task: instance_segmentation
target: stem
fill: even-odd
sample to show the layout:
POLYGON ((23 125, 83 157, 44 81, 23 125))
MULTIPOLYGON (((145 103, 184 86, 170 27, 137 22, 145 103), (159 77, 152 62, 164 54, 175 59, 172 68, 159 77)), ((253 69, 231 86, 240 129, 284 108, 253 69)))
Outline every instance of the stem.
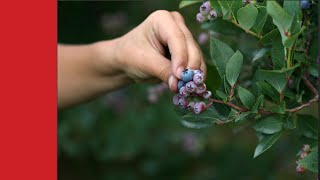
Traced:
POLYGON ((260 39, 262 39, 262 36, 257 34, 252 31, 243 29, 240 25, 240 24, 237 23, 235 19, 229 21, 231 22, 238 27, 242 29, 247 33, 252 35, 260 39))
POLYGON ((292 52, 292 48, 290 48, 292 47, 288 48, 288 52, 286 53, 288 53, 287 64, 287 68, 290 68, 291 66, 292 52))
POLYGON ((306 103, 303 104, 295 108, 291 109, 288 109, 285 111, 293 113, 299 111, 304 108, 309 106, 313 103, 318 101, 318 95, 315 96, 315 97, 306 103))

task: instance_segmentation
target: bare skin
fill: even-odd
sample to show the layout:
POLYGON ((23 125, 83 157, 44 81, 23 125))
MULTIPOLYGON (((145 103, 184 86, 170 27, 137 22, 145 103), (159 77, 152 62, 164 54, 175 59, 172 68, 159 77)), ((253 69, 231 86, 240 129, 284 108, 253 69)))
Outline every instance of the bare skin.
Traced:
POLYGON ((182 71, 187 68, 196 69, 200 69, 206 72, 206 66, 200 49, 185 24, 182 16, 177 12, 171 12, 160 10, 151 14, 147 19, 134 29, 123 36, 116 39, 98 42, 86 45, 58 45, 58 107, 63 108, 86 101, 104 93, 112 91, 135 82, 155 82, 162 81, 168 84, 173 93, 177 91, 177 83, 182 71), (165 57, 165 46, 168 46, 171 56, 171 61, 165 57))

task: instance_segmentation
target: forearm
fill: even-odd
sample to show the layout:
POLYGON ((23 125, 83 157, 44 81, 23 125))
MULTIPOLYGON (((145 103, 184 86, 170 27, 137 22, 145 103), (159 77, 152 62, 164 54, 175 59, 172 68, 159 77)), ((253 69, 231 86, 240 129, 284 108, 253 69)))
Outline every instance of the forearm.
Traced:
POLYGON ((119 88, 128 84, 132 81, 121 69, 122 69, 117 62, 116 55, 116 47, 117 40, 105 41, 87 45, 58 45, 58 107, 60 108, 65 107, 85 101, 102 94, 119 88))

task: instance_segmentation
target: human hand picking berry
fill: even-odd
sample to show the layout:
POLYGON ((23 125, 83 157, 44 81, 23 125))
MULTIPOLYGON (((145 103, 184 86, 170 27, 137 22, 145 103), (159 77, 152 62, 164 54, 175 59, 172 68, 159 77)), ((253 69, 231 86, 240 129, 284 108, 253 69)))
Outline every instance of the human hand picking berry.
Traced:
MULTIPOLYGON (((117 89, 134 82, 152 82, 163 81, 169 85, 171 91, 177 92, 182 83, 178 84, 178 79, 182 79, 181 75, 184 69, 201 69, 202 72, 206 72, 206 67, 202 53, 199 47, 185 24, 182 16, 177 12, 171 12, 160 10, 153 13, 143 22, 124 36, 112 40, 102 41, 87 45, 58 45, 58 108, 65 107, 85 101, 104 93, 117 89), (166 49, 168 47, 171 59, 166 59, 166 49)), ((194 76, 189 75, 188 80, 194 76)))

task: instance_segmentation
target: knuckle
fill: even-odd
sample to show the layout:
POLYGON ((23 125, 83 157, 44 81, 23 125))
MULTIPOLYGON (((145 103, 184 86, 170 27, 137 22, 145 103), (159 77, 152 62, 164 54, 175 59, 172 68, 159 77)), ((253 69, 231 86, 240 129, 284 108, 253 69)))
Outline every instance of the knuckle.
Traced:
POLYGON ((179 12, 175 11, 172 12, 172 13, 175 17, 177 19, 183 22, 184 22, 184 18, 183 17, 179 12))

